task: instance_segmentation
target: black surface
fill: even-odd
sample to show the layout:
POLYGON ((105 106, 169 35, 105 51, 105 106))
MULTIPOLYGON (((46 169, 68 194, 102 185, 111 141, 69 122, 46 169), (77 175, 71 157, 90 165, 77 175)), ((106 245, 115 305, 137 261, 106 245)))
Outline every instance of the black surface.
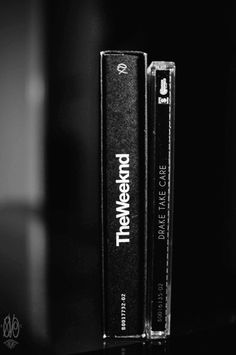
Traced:
MULTIPOLYGON (((79 1, 45 1, 42 17, 34 16, 33 24, 41 23, 42 39, 39 44, 46 68, 43 76, 46 81, 45 104, 42 117, 44 132, 38 131, 38 119, 29 121, 38 134, 33 141, 38 152, 44 151, 44 180, 33 168, 39 157, 28 145, 29 125, 25 121, 28 103, 25 88, 31 56, 38 37, 31 39, 30 14, 31 1, 3 1, 0 5, 1 74, 0 145, 0 225, 1 229, 0 246, 0 325, 8 314, 15 314, 22 325, 19 342, 14 351, 25 353, 28 343, 35 343, 39 350, 45 342, 51 343, 56 353, 69 354, 101 349, 101 299, 99 215, 99 134, 98 95, 99 51, 106 49, 143 50, 149 54, 149 60, 174 60, 177 68, 176 98, 175 211, 174 229, 172 327, 173 336, 183 337, 178 346, 185 352, 200 352, 205 342, 210 353, 219 344, 229 352, 232 339, 215 332, 215 325, 225 325, 235 320, 236 300, 235 178, 236 134, 235 115, 236 111, 235 22, 236 9, 233 0, 222 3, 200 1, 175 3, 159 1, 133 2, 99 0, 79 1), (28 179, 33 170, 44 183, 44 201, 32 200, 28 179), (210 332, 201 342, 195 332, 204 329, 210 332), (33 214, 38 222, 28 224, 33 214), (29 152, 32 165, 28 171, 29 152)), ((3 336, 0 328, 0 351, 8 350, 3 343, 3 336)), ((36 50, 34 60, 40 56, 36 50)))
POLYGON ((139 341, 121 344, 122 343, 110 344, 105 344, 103 350, 88 352, 87 354, 95 355, 97 354, 126 355, 136 354, 139 355, 150 355, 154 354, 158 355, 167 354, 165 355, 184 354, 212 354, 216 353, 233 354, 235 353, 235 332, 236 330, 235 325, 228 325, 230 326, 211 329, 204 331, 197 332, 183 336, 177 337, 171 337, 170 339, 159 341, 145 342, 139 341))

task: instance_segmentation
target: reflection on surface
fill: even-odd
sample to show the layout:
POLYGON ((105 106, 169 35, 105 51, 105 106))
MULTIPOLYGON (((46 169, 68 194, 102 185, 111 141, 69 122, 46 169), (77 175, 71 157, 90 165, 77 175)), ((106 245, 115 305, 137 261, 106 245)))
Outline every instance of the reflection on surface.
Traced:
POLYGON ((27 258, 28 262, 29 292, 29 323, 34 337, 46 340, 49 335, 48 319, 47 280, 47 255, 48 255, 46 234, 45 227, 42 220, 35 212, 28 221, 28 232, 26 235, 28 255, 27 258))
POLYGON ((19 347, 26 343, 37 342, 45 343, 48 336, 48 323, 46 270, 47 260, 47 242, 43 222, 40 213, 35 211, 24 205, 12 205, 8 204, 0 207, 0 233, 1 237, 0 258, 0 282, 1 286, 0 303, 0 323, 2 323, 2 318, 9 314, 10 316, 15 315, 21 324, 19 339, 19 347))
MULTIPOLYGON (((101 302, 100 293, 99 262, 96 247, 85 240, 78 244, 78 240, 75 236, 75 228, 65 233, 58 231, 57 227, 49 226, 41 212, 26 206, 9 204, 0 207, 0 233, 1 237, 0 258, 0 283, 1 287, 0 300, 0 325, 7 315, 16 316, 21 325, 18 348, 23 351, 28 346, 33 346, 38 349, 47 348, 59 354, 66 354, 73 351, 85 351, 102 348, 101 323, 100 306, 101 302)), ((85 236, 97 232, 84 228, 83 232, 85 236)), ((0 336, 0 349, 5 346, 1 343, 1 333, 0 336)))
POLYGON ((131 355, 135 354, 140 355, 180 355, 178 354, 187 355, 192 355, 221 353, 226 355, 235 354, 236 347, 235 343, 236 331, 236 326, 234 323, 232 326, 220 327, 213 330, 192 333, 192 334, 177 337, 173 336, 166 340, 159 341, 157 340, 148 342, 142 341, 121 341, 109 342, 108 344, 104 344, 103 350, 87 353, 97 355, 103 354, 112 355, 131 355))
POLYGON ((157 354, 161 355, 168 354, 169 344, 169 342, 165 340, 158 341, 152 342, 146 342, 142 340, 138 341, 140 342, 132 343, 132 341, 120 341, 120 343, 116 341, 116 343, 109 342, 107 345, 105 342, 103 352, 104 354, 113 355, 128 355, 135 354, 139 355, 150 354, 157 354))

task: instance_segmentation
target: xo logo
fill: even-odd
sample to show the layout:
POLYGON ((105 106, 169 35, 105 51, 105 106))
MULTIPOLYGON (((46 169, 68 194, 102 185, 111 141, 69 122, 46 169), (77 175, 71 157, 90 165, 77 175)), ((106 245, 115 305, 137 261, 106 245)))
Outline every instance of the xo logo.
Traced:
POLYGON ((117 70, 120 76, 121 73, 122 74, 128 74, 127 69, 127 65, 123 63, 121 63, 117 65, 117 70))
POLYGON ((10 349, 12 349, 19 343, 14 339, 17 339, 19 337, 20 329, 21 326, 18 320, 15 315, 14 313, 11 319, 10 314, 4 318, 2 326, 3 333, 3 337, 8 339, 3 343, 10 349))

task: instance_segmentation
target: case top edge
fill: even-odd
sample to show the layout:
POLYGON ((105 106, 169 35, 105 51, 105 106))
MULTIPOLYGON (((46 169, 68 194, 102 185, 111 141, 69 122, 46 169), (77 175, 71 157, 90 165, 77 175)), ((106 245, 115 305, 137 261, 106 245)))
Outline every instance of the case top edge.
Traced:
POLYGON ((142 51, 130 50, 103 50, 105 51, 100 51, 100 55, 101 57, 107 55, 135 55, 139 56, 140 55, 147 56, 147 53, 142 51))
POLYGON ((148 71, 155 70, 168 70, 170 69, 175 70, 176 67, 175 62, 171 61, 152 61, 148 68, 148 71))

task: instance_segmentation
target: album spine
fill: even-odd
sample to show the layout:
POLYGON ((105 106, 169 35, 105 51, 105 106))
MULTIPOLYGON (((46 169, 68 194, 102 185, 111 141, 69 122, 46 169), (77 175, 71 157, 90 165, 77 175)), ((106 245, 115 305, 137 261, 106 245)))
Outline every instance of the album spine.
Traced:
POLYGON ((103 338, 128 338, 144 336, 145 326, 145 286, 146 224, 145 220, 147 203, 146 192, 146 181, 147 169, 146 162, 147 144, 146 139, 147 109, 147 64, 146 54, 142 52, 114 51, 101 52, 100 62, 101 130, 101 191, 103 270, 103 338))
POLYGON ((165 338, 170 335, 171 307, 171 275, 172 253, 173 231, 173 210, 174 168, 174 121, 175 99, 175 64, 172 62, 152 62, 148 69, 149 121, 149 142, 148 189, 149 193, 148 198, 148 277, 148 325, 147 336, 152 339, 159 338, 165 338))

